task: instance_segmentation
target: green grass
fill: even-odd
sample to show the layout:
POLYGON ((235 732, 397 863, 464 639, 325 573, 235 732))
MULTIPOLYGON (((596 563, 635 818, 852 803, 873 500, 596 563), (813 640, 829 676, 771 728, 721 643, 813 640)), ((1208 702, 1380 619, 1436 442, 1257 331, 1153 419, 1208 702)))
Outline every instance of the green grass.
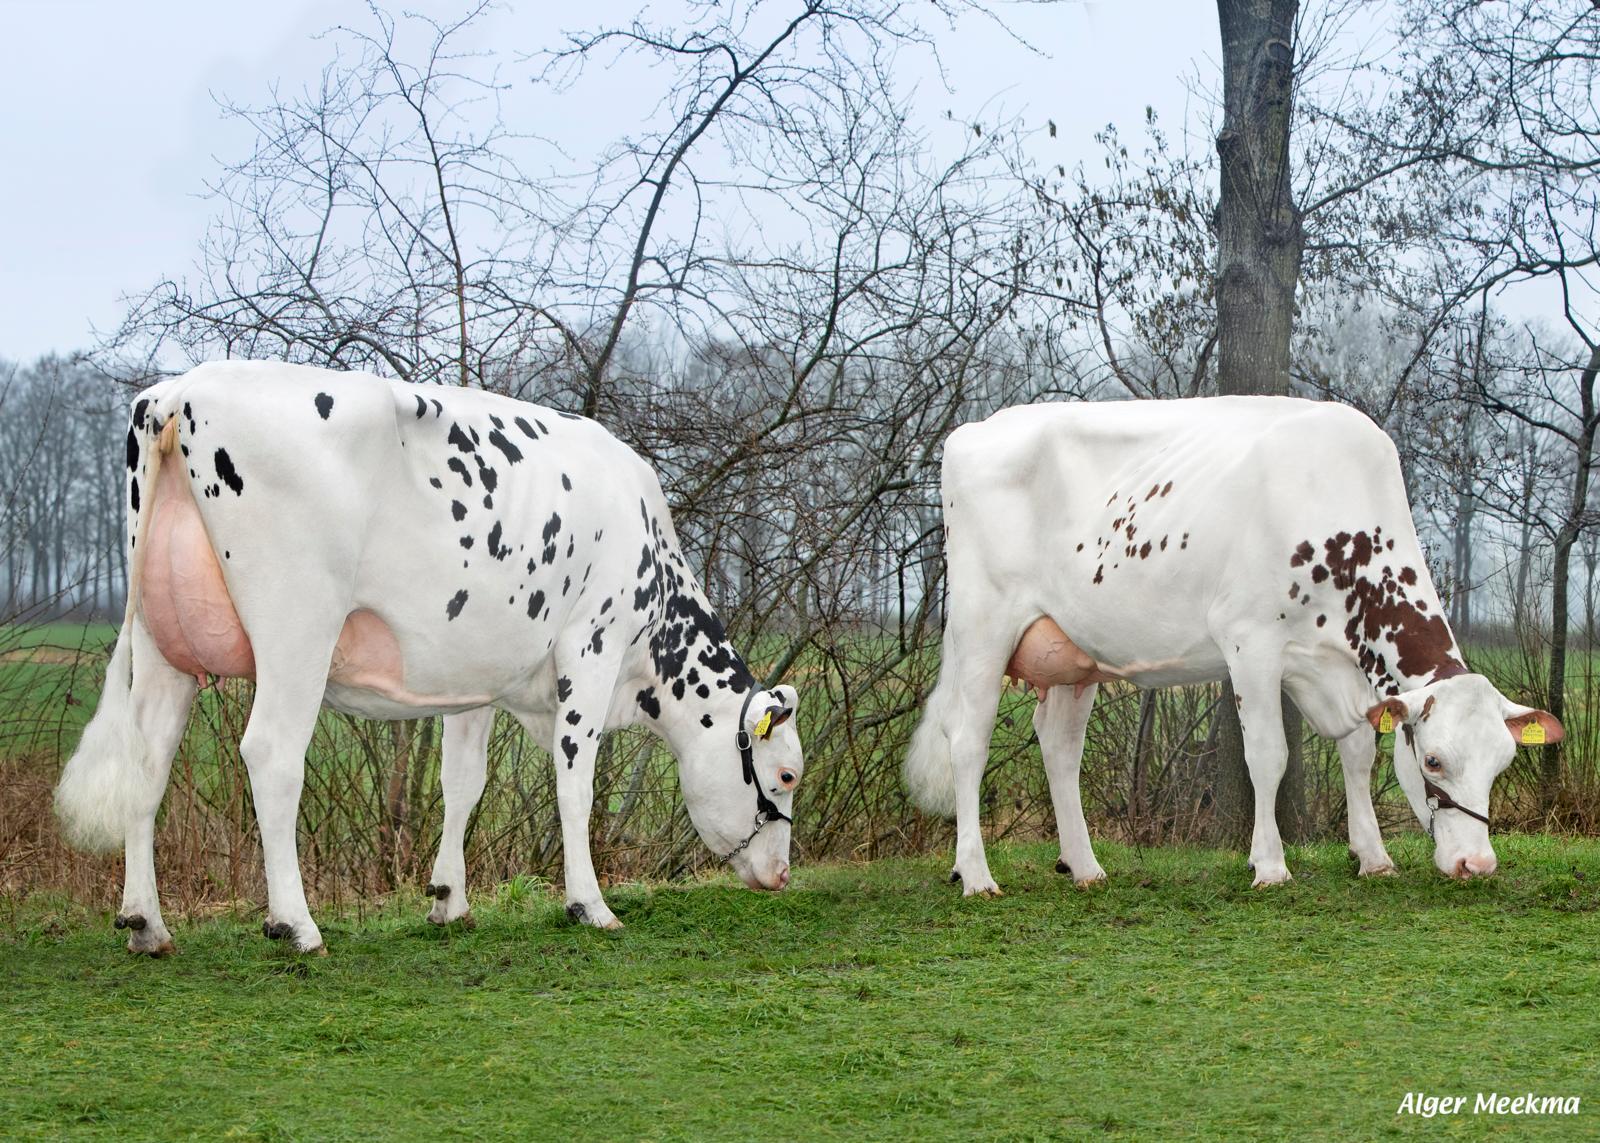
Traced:
POLYGON ((1433 874, 1424 837, 1394 841, 1401 877, 1358 882, 1338 845, 1292 851, 1293 885, 1252 892, 1239 854, 1101 847, 1111 884, 1084 892, 1053 872, 1054 846, 995 846, 990 857, 1006 898, 965 901, 944 880, 948 857, 798 868, 790 893, 754 895, 725 879, 682 887, 616 886, 608 899, 629 928, 615 935, 568 925, 556 897, 523 881, 480 896, 476 931, 439 932, 423 923, 420 897, 323 920, 329 958, 294 958, 262 940, 255 915, 173 925, 182 955, 164 963, 128 957, 105 917, 49 901, 0 902, 0 974, 8 993, 0 1131, 36 1136, 315 1138, 423 1137, 720 1139, 1145 1138, 1597 1137, 1600 1126, 1600 842, 1498 838, 1503 873, 1485 882, 1454 884, 1433 874), (1581 1095, 1579 1118, 1396 1118, 1408 1090, 1581 1095))

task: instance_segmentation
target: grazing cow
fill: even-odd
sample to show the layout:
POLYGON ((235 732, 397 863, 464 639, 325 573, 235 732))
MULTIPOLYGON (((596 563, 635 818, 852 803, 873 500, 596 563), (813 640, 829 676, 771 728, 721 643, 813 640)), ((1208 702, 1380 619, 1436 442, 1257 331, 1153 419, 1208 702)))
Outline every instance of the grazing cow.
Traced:
POLYGON ((1436 838, 1435 863, 1446 874, 1465 878, 1495 869, 1486 816, 1491 786, 1520 743, 1558 742, 1563 728, 1550 714, 1508 702, 1484 677, 1468 672, 1424 565, 1393 444, 1369 419, 1345 407, 1274 396, 1047 405, 1011 408, 950 435, 942 470, 949 582, 942 669, 905 763, 908 787, 923 808, 957 817, 955 869, 967 895, 998 892, 986 862, 979 824, 979 788, 1004 675, 1020 678, 1040 692, 1034 716, 1062 843, 1059 869, 1084 884, 1104 878, 1086 829, 1077 783, 1085 731, 1098 683, 1121 679, 1149 688, 1232 679, 1256 803, 1250 859, 1257 886, 1289 879, 1273 805, 1287 759, 1279 692, 1287 690, 1315 731, 1338 742, 1348 800, 1350 847, 1363 875, 1393 872, 1371 804, 1374 727, 1399 726, 1395 772, 1417 816, 1436 838))
POLYGON ((69 837, 89 847, 126 846, 126 886, 117 926, 131 929, 129 949, 156 954, 172 949, 157 903, 152 844, 155 817, 196 688, 210 675, 255 678, 255 698, 241 744, 262 836, 268 887, 267 935, 313 951, 323 942, 304 899, 294 837, 306 748, 321 705, 378 720, 445 714, 446 831, 431 885, 436 921, 466 912, 462 847, 466 817, 481 792, 491 707, 507 710, 554 755, 569 914, 596 927, 617 927, 596 880, 587 839, 596 751, 603 729, 640 722, 662 735, 677 755, 686 807, 702 839, 753 887, 780 890, 788 883, 789 807, 803 768, 791 687, 760 690, 686 564, 655 474, 595 422, 484 392, 394 383, 374 376, 267 363, 227 362, 204 366, 147 390, 133 406, 127 442, 130 599, 99 707, 62 776, 56 803, 69 837))

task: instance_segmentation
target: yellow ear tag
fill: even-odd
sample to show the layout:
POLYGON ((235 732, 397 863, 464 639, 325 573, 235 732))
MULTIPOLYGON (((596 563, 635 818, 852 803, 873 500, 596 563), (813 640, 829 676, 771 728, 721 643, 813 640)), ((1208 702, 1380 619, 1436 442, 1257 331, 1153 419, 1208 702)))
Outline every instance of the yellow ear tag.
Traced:
POLYGON ((763 739, 767 738, 771 731, 772 713, 769 709, 762 716, 755 726, 753 732, 755 736, 763 739))
POLYGON ((1391 712, 1387 708, 1381 713, 1378 723, 1378 729, 1380 733, 1392 733, 1394 729, 1394 720, 1391 712))
POLYGON ((1531 720, 1522 726, 1520 740, 1523 745, 1540 745, 1545 743, 1547 738, 1544 726, 1538 720, 1531 720))

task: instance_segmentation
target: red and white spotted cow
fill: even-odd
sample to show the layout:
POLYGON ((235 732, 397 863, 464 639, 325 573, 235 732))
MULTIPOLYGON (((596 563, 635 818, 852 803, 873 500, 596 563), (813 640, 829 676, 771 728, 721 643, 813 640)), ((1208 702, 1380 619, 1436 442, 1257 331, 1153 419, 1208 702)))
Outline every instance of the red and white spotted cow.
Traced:
POLYGON ((57 806, 69 837, 89 847, 126 846, 126 888, 117 926, 131 929, 129 949, 158 954, 173 947, 159 910, 153 860, 154 820, 197 686, 209 675, 255 678, 255 698, 241 745, 261 830, 269 894, 266 933, 312 951, 323 943, 303 895, 294 837, 306 748, 321 705, 380 720, 444 714, 445 835, 431 885, 436 922, 466 913, 462 845, 467 816, 483 790, 485 748, 493 707, 510 711, 555 757, 569 914, 596 927, 616 927, 593 870, 588 833, 596 752, 601 730, 640 721, 662 735, 678 757, 685 804, 700 836, 753 887, 778 890, 788 883, 789 807, 803 767, 791 688, 759 689, 686 565, 656 475, 596 422, 484 392, 394 383, 374 376, 268 363, 228 362, 204 366, 147 390, 134 405, 127 439, 130 600, 99 707, 58 785, 57 806))
POLYGON ((1147 687, 1233 680, 1256 802, 1250 858, 1257 886, 1289 879, 1273 805, 1287 757, 1279 693, 1287 689, 1315 731, 1337 741, 1346 783, 1351 850, 1365 875, 1392 872, 1370 799, 1375 724, 1397 724, 1396 774, 1419 820, 1434 833, 1438 869, 1463 878, 1495 869, 1486 818, 1492 781, 1509 763, 1519 742, 1557 742, 1563 731, 1552 715, 1508 702, 1482 675, 1468 673, 1424 564, 1392 441, 1366 417, 1345 407, 1286 398, 1232 397, 1192 400, 1042 405, 1009 409, 950 435, 942 468, 949 583, 942 669, 905 765, 908 785, 920 805, 958 820, 955 869, 967 894, 994 894, 979 827, 979 788, 1004 675, 1020 678, 1040 691, 1034 717, 1060 832, 1061 870, 1085 884, 1105 876, 1091 849, 1077 785, 1085 730, 1098 683, 1120 678, 1147 687))

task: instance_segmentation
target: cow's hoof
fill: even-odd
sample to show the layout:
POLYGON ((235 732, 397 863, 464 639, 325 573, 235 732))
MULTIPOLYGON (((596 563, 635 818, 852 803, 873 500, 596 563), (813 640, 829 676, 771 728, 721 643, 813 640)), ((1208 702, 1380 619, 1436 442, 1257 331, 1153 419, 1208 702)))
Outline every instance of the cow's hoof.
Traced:
POLYGON ((1363 864, 1358 875, 1362 877, 1397 877, 1397 870, 1392 861, 1386 861, 1382 864, 1370 866, 1363 864))
POLYGON ((575 923, 606 930, 619 930, 624 926, 603 904, 596 907, 586 906, 579 902, 571 902, 566 907, 567 916, 575 923))
POLYGON ((437 906, 434 911, 430 912, 427 919, 429 923, 439 927, 458 926, 462 929, 470 931, 476 928, 476 923, 475 919, 469 910, 453 917, 447 915, 437 906))
POLYGON ((158 959, 175 955, 177 951, 176 947, 170 936, 149 934, 141 932, 130 937, 126 947, 129 953, 158 959))
POLYGON ((1003 892, 994 881, 990 881, 986 884, 979 884, 975 883, 965 888, 963 896, 968 897, 979 897, 991 899, 1000 898, 1004 896, 1003 892))
MULTIPOLYGON (((1097 867, 1081 877, 1074 876, 1075 885, 1080 888, 1086 888, 1103 883, 1106 879, 1106 875, 1103 869, 1097 867)), ((1072 876, 1073 871, 1070 865, 1063 859, 1058 859, 1055 865, 1055 873, 1072 876)))
POLYGON ((136 932, 141 932, 146 928, 147 924, 146 918, 142 915, 136 914, 128 915, 118 914, 114 921, 114 927, 119 930, 127 929, 136 932))
POLYGON ((1251 887, 1258 889, 1286 883, 1292 880, 1292 876, 1285 866, 1269 866, 1263 865, 1256 868, 1256 875, 1251 887))

